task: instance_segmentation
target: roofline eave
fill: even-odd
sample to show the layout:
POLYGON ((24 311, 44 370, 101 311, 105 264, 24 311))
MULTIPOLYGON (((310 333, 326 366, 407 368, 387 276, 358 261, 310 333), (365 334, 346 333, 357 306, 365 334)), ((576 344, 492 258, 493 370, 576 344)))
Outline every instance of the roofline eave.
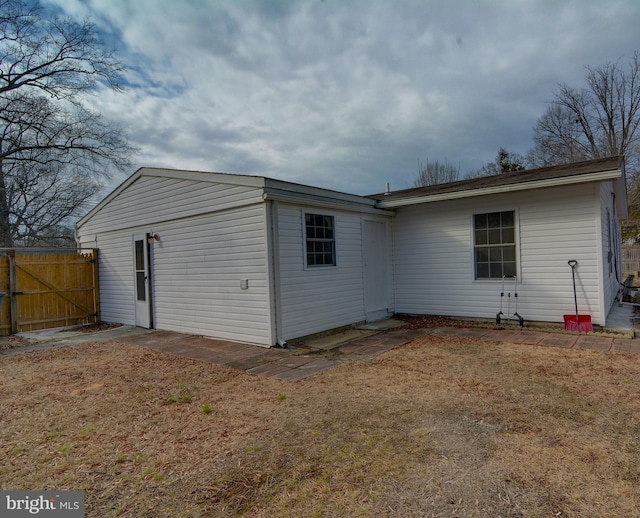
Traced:
POLYGON ((445 193, 386 200, 378 200, 377 208, 392 208, 404 206, 480 196, 513 192, 542 188, 553 187, 583 183, 605 181, 619 178, 623 175, 620 169, 616 169, 606 171, 559 178, 540 180, 511 184, 449 192, 445 193))

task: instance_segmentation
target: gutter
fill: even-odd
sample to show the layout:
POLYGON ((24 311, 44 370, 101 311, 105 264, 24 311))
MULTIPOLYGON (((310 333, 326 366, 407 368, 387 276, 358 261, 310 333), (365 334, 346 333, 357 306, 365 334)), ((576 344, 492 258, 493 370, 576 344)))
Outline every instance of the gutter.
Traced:
POLYGON ((537 180, 518 183, 473 189, 421 196, 387 200, 380 200, 376 206, 383 209, 426 203, 494 194, 506 193, 526 190, 577 184, 591 182, 597 182, 621 178, 622 172, 618 169, 608 171, 549 179, 545 180, 537 180))

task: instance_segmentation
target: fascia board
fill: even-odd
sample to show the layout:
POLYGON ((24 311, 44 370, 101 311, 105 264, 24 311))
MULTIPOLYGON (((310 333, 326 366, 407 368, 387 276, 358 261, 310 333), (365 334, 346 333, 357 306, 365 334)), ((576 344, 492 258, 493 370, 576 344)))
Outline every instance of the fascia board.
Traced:
POLYGON ((240 175, 222 173, 185 170, 179 170, 144 168, 144 176, 182 179, 212 183, 220 183, 244 186, 260 188, 264 187, 265 183, 265 178, 260 176, 240 175))
POLYGON ((392 208, 418 204, 480 196, 505 193, 551 187, 580 184, 581 183, 595 182, 615 179, 620 178, 622 174, 620 170, 616 170, 550 179, 525 182, 521 183, 474 189, 438 194, 392 200, 387 201, 383 200, 378 201, 378 208, 392 208))
POLYGON ((356 212, 382 215, 389 216, 393 215, 396 211, 382 209, 376 206, 373 200, 366 198, 362 199, 372 203, 355 203, 352 201, 330 197, 278 191, 267 191, 264 195, 264 200, 269 200, 295 204, 320 207, 341 210, 355 211, 356 212))
POLYGON ((307 185, 271 179, 267 178, 265 185, 265 192, 270 193, 280 193, 295 196, 314 196, 320 198, 332 199, 355 204, 362 204, 375 206, 376 202, 374 199, 364 196, 307 185))

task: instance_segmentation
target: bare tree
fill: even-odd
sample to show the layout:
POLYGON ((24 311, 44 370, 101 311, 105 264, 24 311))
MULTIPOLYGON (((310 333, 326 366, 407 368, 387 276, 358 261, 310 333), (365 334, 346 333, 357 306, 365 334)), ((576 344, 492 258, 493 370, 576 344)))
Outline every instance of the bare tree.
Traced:
POLYGON ((27 246, 46 245, 71 246, 74 242, 73 222, 79 210, 84 209, 100 188, 99 182, 91 176, 86 175, 84 171, 59 164, 52 163, 45 166, 21 163, 14 163, 11 170, 7 172, 11 179, 7 192, 7 198, 12 214, 10 221, 10 231, 15 243, 27 246))
POLYGON ((553 165, 579 160, 626 154, 628 164, 637 172, 639 158, 640 122, 640 54, 636 51, 626 67, 620 66, 620 62, 609 63, 597 68, 587 67, 586 88, 577 89, 562 83, 544 115, 538 120, 534 129, 534 147, 528 156, 537 165, 553 165))
POLYGON ((444 163, 438 161, 430 162, 427 157, 426 165, 418 161, 418 174, 414 181, 414 186, 416 187, 432 185, 456 181, 459 177, 459 166, 457 167, 451 164, 445 159, 444 163))
POLYGON ((542 167, 583 160, 587 160, 589 156, 581 142, 579 126, 575 122, 575 117, 570 110, 558 105, 551 105, 543 115, 538 119, 534 134, 534 147, 528 152, 527 159, 534 167, 542 167))
POLYGON ((555 165, 574 161, 625 154, 629 199, 629 221, 624 232, 626 238, 638 239, 640 235, 640 130, 640 54, 636 51, 625 67, 618 61, 595 68, 587 67, 586 87, 578 89, 562 83, 547 110, 534 127, 534 146, 528 155, 529 162, 537 166, 555 165))
POLYGON ((122 74, 124 67, 104 45, 90 21, 79 23, 67 18, 47 18, 39 4, 20 0, 0 0, 0 246, 11 246, 16 242, 23 244, 54 235, 82 210, 88 199, 99 190, 102 180, 108 177, 113 168, 123 169, 130 165, 130 156, 134 151, 121 128, 104 120, 90 106, 91 95, 105 89, 122 90, 122 74))

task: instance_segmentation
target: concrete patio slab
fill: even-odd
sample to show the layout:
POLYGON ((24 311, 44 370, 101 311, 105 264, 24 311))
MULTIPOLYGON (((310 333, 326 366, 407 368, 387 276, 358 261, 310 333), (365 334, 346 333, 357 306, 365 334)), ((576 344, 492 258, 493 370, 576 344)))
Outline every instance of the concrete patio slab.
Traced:
POLYGON ((593 336, 579 336, 575 344, 575 347, 581 349, 588 349, 593 350, 606 351, 610 350, 613 342, 613 338, 609 337, 593 336))
POLYGON ((546 337, 548 333, 533 331, 522 330, 511 335, 509 339, 510 342, 524 344, 537 344, 546 337))
POLYGON ((253 374, 274 377, 279 377, 285 373, 295 369, 291 369, 288 367, 283 365, 279 365, 275 363, 265 363, 260 365, 246 370, 246 372, 253 374))
POLYGON ((279 365, 284 366, 291 369, 296 369, 311 363, 319 358, 307 355, 292 356, 290 355, 273 362, 274 365, 279 365))
POLYGON ((306 357, 304 363, 291 362, 290 359, 284 359, 274 362, 266 363, 246 371, 252 374, 278 378, 291 381, 305 378, 319 372, 338 364, 340 362, 328 360, 323 358, 310 358, 306 357))
POLYGON ((320 357, 315 359, 314 360, 295 369, 290 369, 289 373, 285 373, 283 379, 288 379, 292 380, 304 378, 333 367, 339 365, 341 362, 320 357))
POLYGON ((226 366, 240 370, 248 371, 253 368, 278 360, 280 357, 265 354, 261 355, 246 356, 241 358, 221 359, 219 363, 226 366))
POLYGON ((343 344, 365 337, 373 335, 377 333, 376 331, 364 329, 348 329, 333 333, 322 334, 304 338, 298 343, 294 343, 294 347, 298 346, 302 346, 309 349, 321 350, 328 351, 336 348, 343 344))
POLYGON ((460 332, 460 328, 452 327, 435 327, 429 329, 429 334, 447 336, 459 336, 460 332))
POLYGON ((486 335, 488 331, 487 329, 471 327, 472 328, 459 328, 459 332, 458 332, 457 336, 482 338, 486 335))
POLYGON ((636 339, 614 339, 610 351, 612 352, 629 353, 636 354, 640 354, 640 340, 636 339))
POLYGON ((356 329, 369 330, 380 332, 381 331, 386 331, 392 329, 403 327, 406 325, 404 321, 395 319, 386 319, 378 321, 368 323, 357 326, 356 325, 356 329))
POLYGON ((555 347, 569 348, 573 347, 579 337, 576 335, 565 334, 555 333, 548 333, 547 336, 538 342, 538 345, 550 346, 555 347))
POLYGON ((496 329, 468 326, 421 328, 416 329, 397 327, 394 320, 383 332, 369 329, 347 329, 335 334, 309 338, 302 348, 268 348, 176 332, 144 329, 128 326, 77 336, 60 335, 64 338, 55 342, 47 339, 53 333, 47 333, 43 343, 21 348, 0 350, 0 357, 90 341, 112 340, 141 346, 161 352, 222 365, 258 375, 291 381, 300 380, 355 358, 367 359, 410 342, 425 335, 470 337, 488 341, 594 350, 607 352, 640 354, 640 340, 635 339, 515 329, 496 329))
POLYGON ((631 339, 614 339, 611 346, 610 351, 614 352, 625 353, 631 353, 631 348, 637 340, 631 339))
POLYGON ((344 354, 348 354, 366 356, 373 356, 392 349, 402 344, 397 345, 377 343, 372 343, 370 344, 347 344, 344 346, 340 347, 340 352, 344 354))
POLYGON ((408 343, 423 334, 409 333, 398 330, 379 334, 351 342, 344 345, 340 346, 339 351, 345 354, 368 355, 376 355, 408 343))
POLYGON ((508 329, 490 329, 486 331, 482 338, 486 340, 490 340, 500 342, 507 342, 517 340, 517 337, 520 335, 521 331, 519 331, 508 329))

